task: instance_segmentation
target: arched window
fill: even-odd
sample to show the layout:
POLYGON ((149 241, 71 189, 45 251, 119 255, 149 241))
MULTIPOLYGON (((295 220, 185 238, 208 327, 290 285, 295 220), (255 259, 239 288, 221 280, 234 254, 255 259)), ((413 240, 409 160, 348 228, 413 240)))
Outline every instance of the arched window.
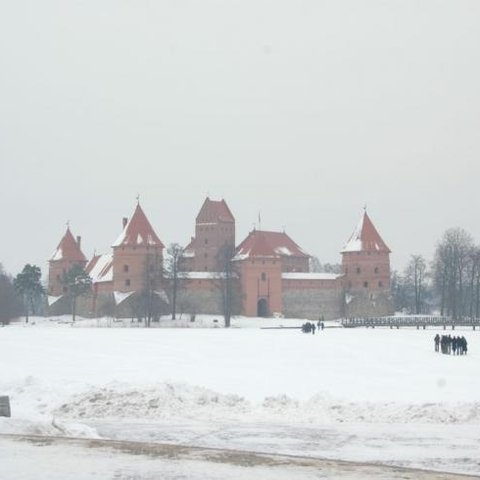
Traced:
POLYGON ((262 281, 266 281, 266 274, 267 273, 263 272, 261 274, 261 279, 262 281))
POLYGON ((364 288, 368 288, 368 283, 366 280, 363 284, 364 288))

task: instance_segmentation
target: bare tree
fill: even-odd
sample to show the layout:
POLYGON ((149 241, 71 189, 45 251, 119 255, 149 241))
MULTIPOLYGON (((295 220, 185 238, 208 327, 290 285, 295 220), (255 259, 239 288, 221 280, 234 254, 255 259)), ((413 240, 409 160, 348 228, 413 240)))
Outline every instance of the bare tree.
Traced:
POLYGON ((335 263, 326 263, 322 264, 318 258, 319 257, 311 256, 309 263, 309 268, 311 272, 320 273, 335 273, 339 274, 342 273, 342 265, 335 263))
POLYGON ((215 284, 217 289, 220 293, 221 306, 222 314, 224 318, 224 324, 225 328, 229 328, 231 324, 231 317, 237 312, 239 301, 237 280, 238 282, 238 275, 234 266, 234 262, 232 261, 235 251, 233 246, 225 244, 224 246, 220 248, 217 257, 217 268, 218 278, 215 279, 215 284))
POLYGON ((419 255, 411 255, 410 260, 405 271, 405 277, 407 288, 411 290, 413 301, 413 307, 411 310, 416 314, 424 313, 425 305, 425 298, 427 286, 426 284, 427 272, 427 264, 423 256, 419 255))
POLYGON ((469 306, 468 313, 470 317, 479 317, 480 304, 480 300, 479 296, 480 292, 480 247, 475 246, 470 250, 469 267, 469 274, 468 297, 469 306))
POLYGON ((391 272, 391 277, 390 281, 392 298, 393 300, 394 310, 403 312, 410 310, 410 301, 405 277, 400 274, 395 270, 391 272))
POLYGON ((137 319, 145 319, 145 327, 150 327, 152 321, 158 321, 162 313, 164 313, 166 304, 168 300, 165 296, 162 282, 163 272, 162 257, 157 253, 151 253, 146 256, 144 263, 142 284, 142 290, 136 293, 135 297, 132 302, 133 312, 137 319))
POLYGON ((437 246, 433 266, 433 275, 435 287, 440 295, 441 301, 441 314, 451 315, 454 319, 464 316, 466 313, 468 304, 467 300, 465 284, 468 284, 469 272, 469 268, 471 265, 473 242, 472 237, 464 230, 460 228, 454 228, 446 231, 437 246))
POLYGON ((183 247, 176 243, 171 243, 167 249, 167 258, 166 258, 164 275, 168 285, 171 308, 172 319, 176 320, 177 300, 178 294, 181 284, 181 278, 183 278, 182 271, 182 263, 184 251, 183 247))

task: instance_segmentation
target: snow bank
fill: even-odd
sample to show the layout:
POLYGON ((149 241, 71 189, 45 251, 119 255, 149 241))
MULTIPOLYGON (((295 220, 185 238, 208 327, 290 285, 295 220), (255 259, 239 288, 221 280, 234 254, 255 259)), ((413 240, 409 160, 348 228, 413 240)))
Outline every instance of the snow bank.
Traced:
POLYGON ((79 419, 118 418, 179 421, 279 422, 316 424, 354 422, 380 423, 459 423, 480 424, 480 402, 448 403, 438 403, 356 402, 346 403, 322 394, 317 395, 306 401, 299 401, 284 394, 266 397, 261 403, 252 403, 237 395, 219 393, 205 388, 179 383, 163 383, 145 388, 133 388, 127 385, 112 385, 102 388, 92 388, 62 404, 54 413, 57 417, 79 419))

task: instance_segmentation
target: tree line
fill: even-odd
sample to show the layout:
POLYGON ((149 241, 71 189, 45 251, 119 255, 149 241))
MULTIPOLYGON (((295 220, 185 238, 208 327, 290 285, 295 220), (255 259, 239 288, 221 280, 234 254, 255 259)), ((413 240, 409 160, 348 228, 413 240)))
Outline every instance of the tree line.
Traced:
POLYGON ((480 246, 475 243, 473 238, 468 232, 461 228, 452 228, 446 230, 436 246, 433 258, 430 262, 420 255, 411 255, 409 262, 403 272, 392 272, 391 287, 395 310, 413 314, 437 313, 457 319, 465 317, 480 318, 480 246))

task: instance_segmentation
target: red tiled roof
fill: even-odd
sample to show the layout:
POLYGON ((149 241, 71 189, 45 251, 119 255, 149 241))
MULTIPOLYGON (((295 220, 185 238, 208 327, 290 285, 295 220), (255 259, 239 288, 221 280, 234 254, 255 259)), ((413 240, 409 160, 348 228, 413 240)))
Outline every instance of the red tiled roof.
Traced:
POLYGON ((245 240, 236 249, 235 259, 239 260, 252 257, 291 257, 289 256, 307 258, 310 256, 305 252, 284 232, 277 232, 253 230, 249 234, 245 240))
POLYGON ((130 245, 131 246, 135 245, 152 246, 157 246, 163 248, 163 244, 153 229, 145 214, 138 203, 133 215, 121 234, 112 246, 114 247, 130 245))
POLYGON ((223 222, 236 222, 225 200, 218 201, 214 201, 207 197, 204 202, 197 216, 196 221, 197 225, 198 223, 223 222))
POLYGON ((391 251, 380 236, 368 215, 366 211, 364 211, 360 220, 351 236, 344 247, 341 253, 370 251, 379 252, 390 253, 391 251))
POLYGON ((91 278, 93 283, 106 282, 113 280, 113 258, 112 254, 105 254, 103 255, 95 255, 89 262, 86 267, 86 271, 91 278))
POLYGON ((80 248, 72 234, 68 226, 67 229, 57 248, 51 258, 50 261, 66 260, 74 262, 87 262, 86 258, 80 248))

